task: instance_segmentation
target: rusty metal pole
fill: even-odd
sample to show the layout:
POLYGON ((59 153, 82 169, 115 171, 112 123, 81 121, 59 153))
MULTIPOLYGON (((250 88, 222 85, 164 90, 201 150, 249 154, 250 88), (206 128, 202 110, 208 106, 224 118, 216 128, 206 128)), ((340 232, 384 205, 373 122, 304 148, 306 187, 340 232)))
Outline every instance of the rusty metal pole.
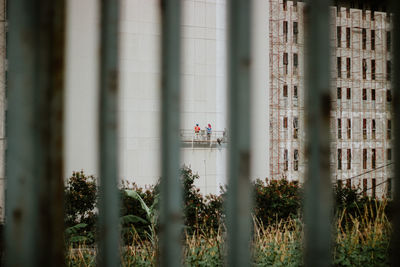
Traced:
POLYGON ((6 121, 7 150, 6 157, 6 233, 6 265, 11 266, 63 266, 65 261, 63 236, 64 232, 63 193, 64 186, 63 177, 63 124, 64 68, 65 0, 9 0, 8 26, 8 78, 7 85, 8 105, 6 121))

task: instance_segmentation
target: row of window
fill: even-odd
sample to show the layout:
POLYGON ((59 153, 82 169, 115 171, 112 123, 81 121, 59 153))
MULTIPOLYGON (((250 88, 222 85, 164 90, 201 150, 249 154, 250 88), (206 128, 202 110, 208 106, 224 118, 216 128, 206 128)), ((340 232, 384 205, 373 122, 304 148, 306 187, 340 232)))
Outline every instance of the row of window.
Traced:
MULTIPOLYGON (((298 121, 298 117, 294 117, 293 120, 293 138, 296 139, 298 138, 299 125, 298 121)), ((288 119, 289 118, 285 117, 283 119, 283 128, 286 129, 288 128, 288 119)))
MULTIPOLYGON (((298 98, 298 87, 299 86, 295 85, 293 87, 293 96, 294 98, 298 98)), ((285 85, 283 85, 283 97, 287 97, 288 95, 288 87, 285 83, 285 85)))
MULTIPOLYGON (((352 157, 352 150, 350 149, 343 149, 343 152, 347 151, 346 152, 347 156, 347 160, 346 169, 349 170, 351 169, 352 157)), ((362 163, 363 169, 367 169, 368 161, 368 150, 363 148, 362 153, 362 163)), ((337 168, 338 170, 342 170, 342 159, 342 149, 337 149, 337 168)), ((371 149, 371 167, 372 169, 376 169, 376 149, 371 149)), ((392 151, 390 148, 386 150, 386 154, 387 161, 391 161, 392 159, 392 151)))
MULTIPOLYGON (((386 139, 390 140, 392 136, 392 125, 391 120, 387 120, 386 129, 386 139)), ((337 122, 337 137, 338 139, 342 139, 342 119, 338 117, 337 122)), ((376 137, 376 120, 372 118, 371 123, 371 139, 375 139, 376 137)), ((351 119, 348 118, 346 121, 346 129, 347 139, 351 139, 351 119)), ((363 119, 362 122, 362 129, 363 139, 367 139, 367 119, 363 119)))
MULTIPOLYGON (((392 94, 390 89, 386 90, 386 98, 387 102, 391 102, 392 100, 392 94)), ((368 100, 367 90, 368 89, 364 88, 362 90, 362 100, 366 101, 367 100, 368 100)), ((340 100, 342 99, 342 89, 343 88, 339 87, 337 89, 337 99, 340 100)), ((376 99, 376 91, 375 89, 371 89, 371 95, 370 97, 372 101, 375 101, 376 99)), ((346 99, 349 100, 351 99, 351 88, 346 88, 346 99)), ((343 89, 345 89, 344 87, 343 89)))
MULTIPOLYGON (((298 43, 298 34, 299 32, 298 23, 299 22, 295 21, 293 23, 293 43, 296 44, 298 43)), ((288 21, 283 21, 283 34, 284 42, 287 43, 288 41, 288 21)))
MULTIPOLYGON (((298 73, 298 64, 299 66, 298 59, 298 55, 297 53, 293 53, 293 75, 297 75, 298 73)), ((285 71, 285 74, 288 74, 288 68, 289 60, 288 53, 283 53, 283 63, 285 71)))
MULTIPOLYGON (((293 156, 293 169, 294 171, 298 171, 299 163, 299 153, 298 149, 294 149, 293 156)), ((284 171, 288 171, 289 167, 289 162, 288 151, 286 148, 284 151, 283 157, 284 155, 284 171)))
MULTIPOLYGON (((368 188, 368 179, 364 178, 363 180, 362 191, 364 197, 367 196, 367 191, 370 190, 371 190, 371 194, 374 199, 376 196, 376 179, 374 178, 370 179, 372 184, 370 188, 368 188)), ((391 198, 392 196, 392 179, 390 178, 388 178, 387 183, 387 189, 386 187, 387 192, 386 193, 388 198, 391 198)), ((352 180, 350 179, 346 179, 346 187, 348 188, 352 188, 352 180)), ((343 180, 338 180, 338 187, 342 188, 343 186, 343 180)))
MULTIPOLYGON (((350 27, 346 27, 346 48, 351 48, 351 29, 350 27)), ((337 47, 341 47, 342 43, 342 28, 341 26, 337 26, 337 47)), ((364 27, 362 30, 362 49, 366 51, 367 41, 367 31, 364 27)), ((387 30, 386 35, 386 45, 387 51, 391 51, 391 32, 387 30)), ((370 49, 375 51, 375 30, 371 30, 371 36, 370 34, 371 41, 371 45, 370 49)))

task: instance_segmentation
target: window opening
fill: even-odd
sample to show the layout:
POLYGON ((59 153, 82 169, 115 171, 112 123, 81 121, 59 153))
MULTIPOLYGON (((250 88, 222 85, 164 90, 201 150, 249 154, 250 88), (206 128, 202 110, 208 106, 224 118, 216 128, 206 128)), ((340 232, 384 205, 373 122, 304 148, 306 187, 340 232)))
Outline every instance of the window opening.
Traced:
POLYGON ((363 149, 363 169, 367 169, 367 149, 363 149))
POLYGON ((297 171, 298 169, 298 149, 294 149, 294 171, 297 171))
POLYGON ((366 119, 363 119, 363 127, 362 125, 363 129, 363 139, 367 139, 367 123, 366 119))
POLYGON ((347 138, 350 139, 351 139, 351 119, 347 119, 347 138))
POLYGON ((351 59, 349 58, 347 58, 346 61, 347 77, 348 78, 352 77, 351 76, 351 59))
POLYGON ((342 161, 342 150, 340 149, 339 148, 337 152, 338 162, 338 167, 337 165, 338 170, 341 170, 342 168, 342 163, 341 165, 342 161))
POLYGON ((377 168, 376 167, 376 149, 372 149, 372 164, 371 164, 373 169, 377 168))
POLYGON ((350 170, 351 168, 351 149, 347 149, 347 169, 350 170))
POLYGON ((376 124, 375 119, 372 119, 372 139, 375 139, 376 135, 376 124))

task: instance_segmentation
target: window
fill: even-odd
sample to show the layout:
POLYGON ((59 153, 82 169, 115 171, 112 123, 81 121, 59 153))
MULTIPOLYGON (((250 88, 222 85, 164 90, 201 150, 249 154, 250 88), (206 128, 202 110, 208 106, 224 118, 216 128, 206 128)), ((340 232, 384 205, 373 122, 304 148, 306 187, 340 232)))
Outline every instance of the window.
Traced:
POLYGON ((351 168, 351 149, 347 149, 347 169, 350 170, 351 168))
POLYGON ((340 87, 338 87, 337 90, 337 98, 338 100, 342 98, 342 92, 340 91, 342 91, 340 87))
POLYGON ((351 99, 351 88, 347 88, 346 95, 346 97, 348 100, 351 99))
POLYGON ((362 124, 363 132, 363 139, 367 139, 367 123, 366 119, 363 119, 363 126, 362 124))
POLYGON ((341 78, 341 57, 337 57, 337 74, 338 78, 341 78))
POLYGON ((283 0, 283 10, 286 11, 287 9, 287 0, 283 0))
POLYGON ((351 60, 352 59, 348 58, 347 57, 346 62, 347 78, 350 78, 351 76, 351 60))
POLYGON ((298 42, 298 31, 299 33, 298 26, 298 22, 294 21, 293 24, 293 41, 296 45, 298 42))
POLYGON ((285 72, 285 74, 288 74, 288 53, 284 53, 283 56, 283 61, 285 72))
POLYGON ((347 8, 346 11, 346 17, 349 18, 350 18, 350 8, 347 8))
POLYGON ((362 64, 362 72, 363 78, 365 81, 367 74, 367 60, 365 59, 363 59, 362 64))
POLYGON ((293 92, 293 96, 294 98, 298 98, 298 90, 297 85, 294 85, 293 92))
POLYGON ((338 188, 342 188, 343 186, 342 180, 338 180, 337 182, 338 186, 338 188))
POLYGON ((338 119, 337 120, 337 125, 338 135, 338 139, 341 139, 342 137, 341 121, 341 120, 340 118, 338 119))
POLYGON ((295 11, 297 11, 297 0, 294 0, 293 3, 294 12, 295 11))
POLYGON ((391 198, 392 196, 392 180, 393 179, 389 178, 387 180, 387 198, 391 198))
POLYGON ((387 51, 389 51, 390 53, 391 49, 391 33, 392 32, 388 31, 386 33, 386 41, 387 51))
POLYGON ((371 89, 371 100, 374 101, 376 100, 375 89, 371 89))
POLYGON ((293 168, 294 166, 294 171, 297 171, 298 169, 298 149, 294 149, 294 164, 293 168))
POLYGON ((390 161, 392 160, 392 151, 389 147, 389 149, 387 149, 387 160, 390 161))
POLYGON ((349 190, 351 187, 351 179, 346 179, 346 186, 349 190))
POLYGON ((283 29, 284 41, 286 44, 288 37, 288 23, 287 21, 283 21, 283 29))
POLYGON ((375 80, 375 60, 371 60, 371 79, 374 80, 375 80))
POLYGON ((283 119, 283 128, 287 129, 288 127, 288 119, 289 118, 285 117, 283 119))
POLYGON ((374 177, 372 180, 372 198, 375 198, 376 196, 376 180, 374 177))
POLYGON ((386 72, 386 77, 389 82, 391 79, 391 61, 387 61, 386 68, 387 74, 386 72))
POLYGON ((363 196, 366 197, 367 195, 367 179, 363 179, 363 188, 362 193, 363 191, 363 196))
POLYGON ((337 47, 341 47, 341 36, 342 32, 341 31, 341 26, 337 26, 337 47))
POLYGON ((362 29, 362 49, 365 50, 366 48, 366 40, 367 38, 366 33, 366 29, 362 29))
POLYGON ((365 100, 363 101, 367 100, 367 91, 364 87, 362 90, 362 100, 365 100))
POLYGON ((392 97, 391 90, 388 89, 386 92, 386 94, 387 102, 391 102, 392 101, 392 97))
POLYGON ((387 139, 389 139, 390 141, 391 137, 391 127, 392 129, 391 124, 391 120, 388 120, 387 123, 387 139))
POLYGON ((295 139, 297 139, 298 135, 298 118, 296 117, 294 117, 293 122, 293 130, 294 128, 293 137, 295 139))
POLYGON ((372 119, 372 139, 375 139, 376 135, 376 124, 375 119, 372 119))
POLYGON ((371 163, 373 164, 371 164, 373 169, 377 168, 376 167, 376 149, 372 149, 372 159, 371 163))
POLYGON ((342 150, 340 149, 338 149, 337 154, 338 160, 338 164, 337 169, 340 170, 342 169, 342 163, 341 165, 342 161, 342 150))
POLYGON ((298 55, 299 54, 295 53, 293 55, 293 74, 295 75, 297 74, 298 66, 298 55))
POLYGON ((285 85, 283 85, 283 97, 287 97, 288 93, 288 87, 285 83, 285 85))
POLYGON ((363 149, 363 169, 367 169, 367 149, 363 149))
POLYGON ((371 50, 375 50, 375 30, 371 30, 371 50))
POLYGON ((374 21, 375 19, 374 12, 372 9, 371 14, 371 21, 374 21))
POLYGON ((351 40, 351 34, 350 29, 348 26, 346 29, 346 47, 349 48, 350 48, 351 40))
POLYGON ((362 19, 365 20, 366 18, 366 12, 363 8, 362 13, 362 19))
POLYGON ((286 148, 284 151, 284 171, 287 171, 288 169, 288 151, 286 148))
POLYGON ((347 119, 347 138, 350 139, 351 139, 351 119, 347 119))

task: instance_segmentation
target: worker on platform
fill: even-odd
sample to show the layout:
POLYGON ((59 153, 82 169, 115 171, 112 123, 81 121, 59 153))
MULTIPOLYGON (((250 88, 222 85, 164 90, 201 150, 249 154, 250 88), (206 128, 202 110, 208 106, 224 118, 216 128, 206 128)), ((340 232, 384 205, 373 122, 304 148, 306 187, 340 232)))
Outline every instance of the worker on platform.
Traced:
POLYGON ((208 124, 208 127, 206 128, 207 132, 207 139, 210 140, 211 139, 211 135, 212 131, 211 124, 208 124))
POLYGON ((198 139, 200 130, 199 124, 196 124, 195 128, 194 126, 195 138, 198 139))

